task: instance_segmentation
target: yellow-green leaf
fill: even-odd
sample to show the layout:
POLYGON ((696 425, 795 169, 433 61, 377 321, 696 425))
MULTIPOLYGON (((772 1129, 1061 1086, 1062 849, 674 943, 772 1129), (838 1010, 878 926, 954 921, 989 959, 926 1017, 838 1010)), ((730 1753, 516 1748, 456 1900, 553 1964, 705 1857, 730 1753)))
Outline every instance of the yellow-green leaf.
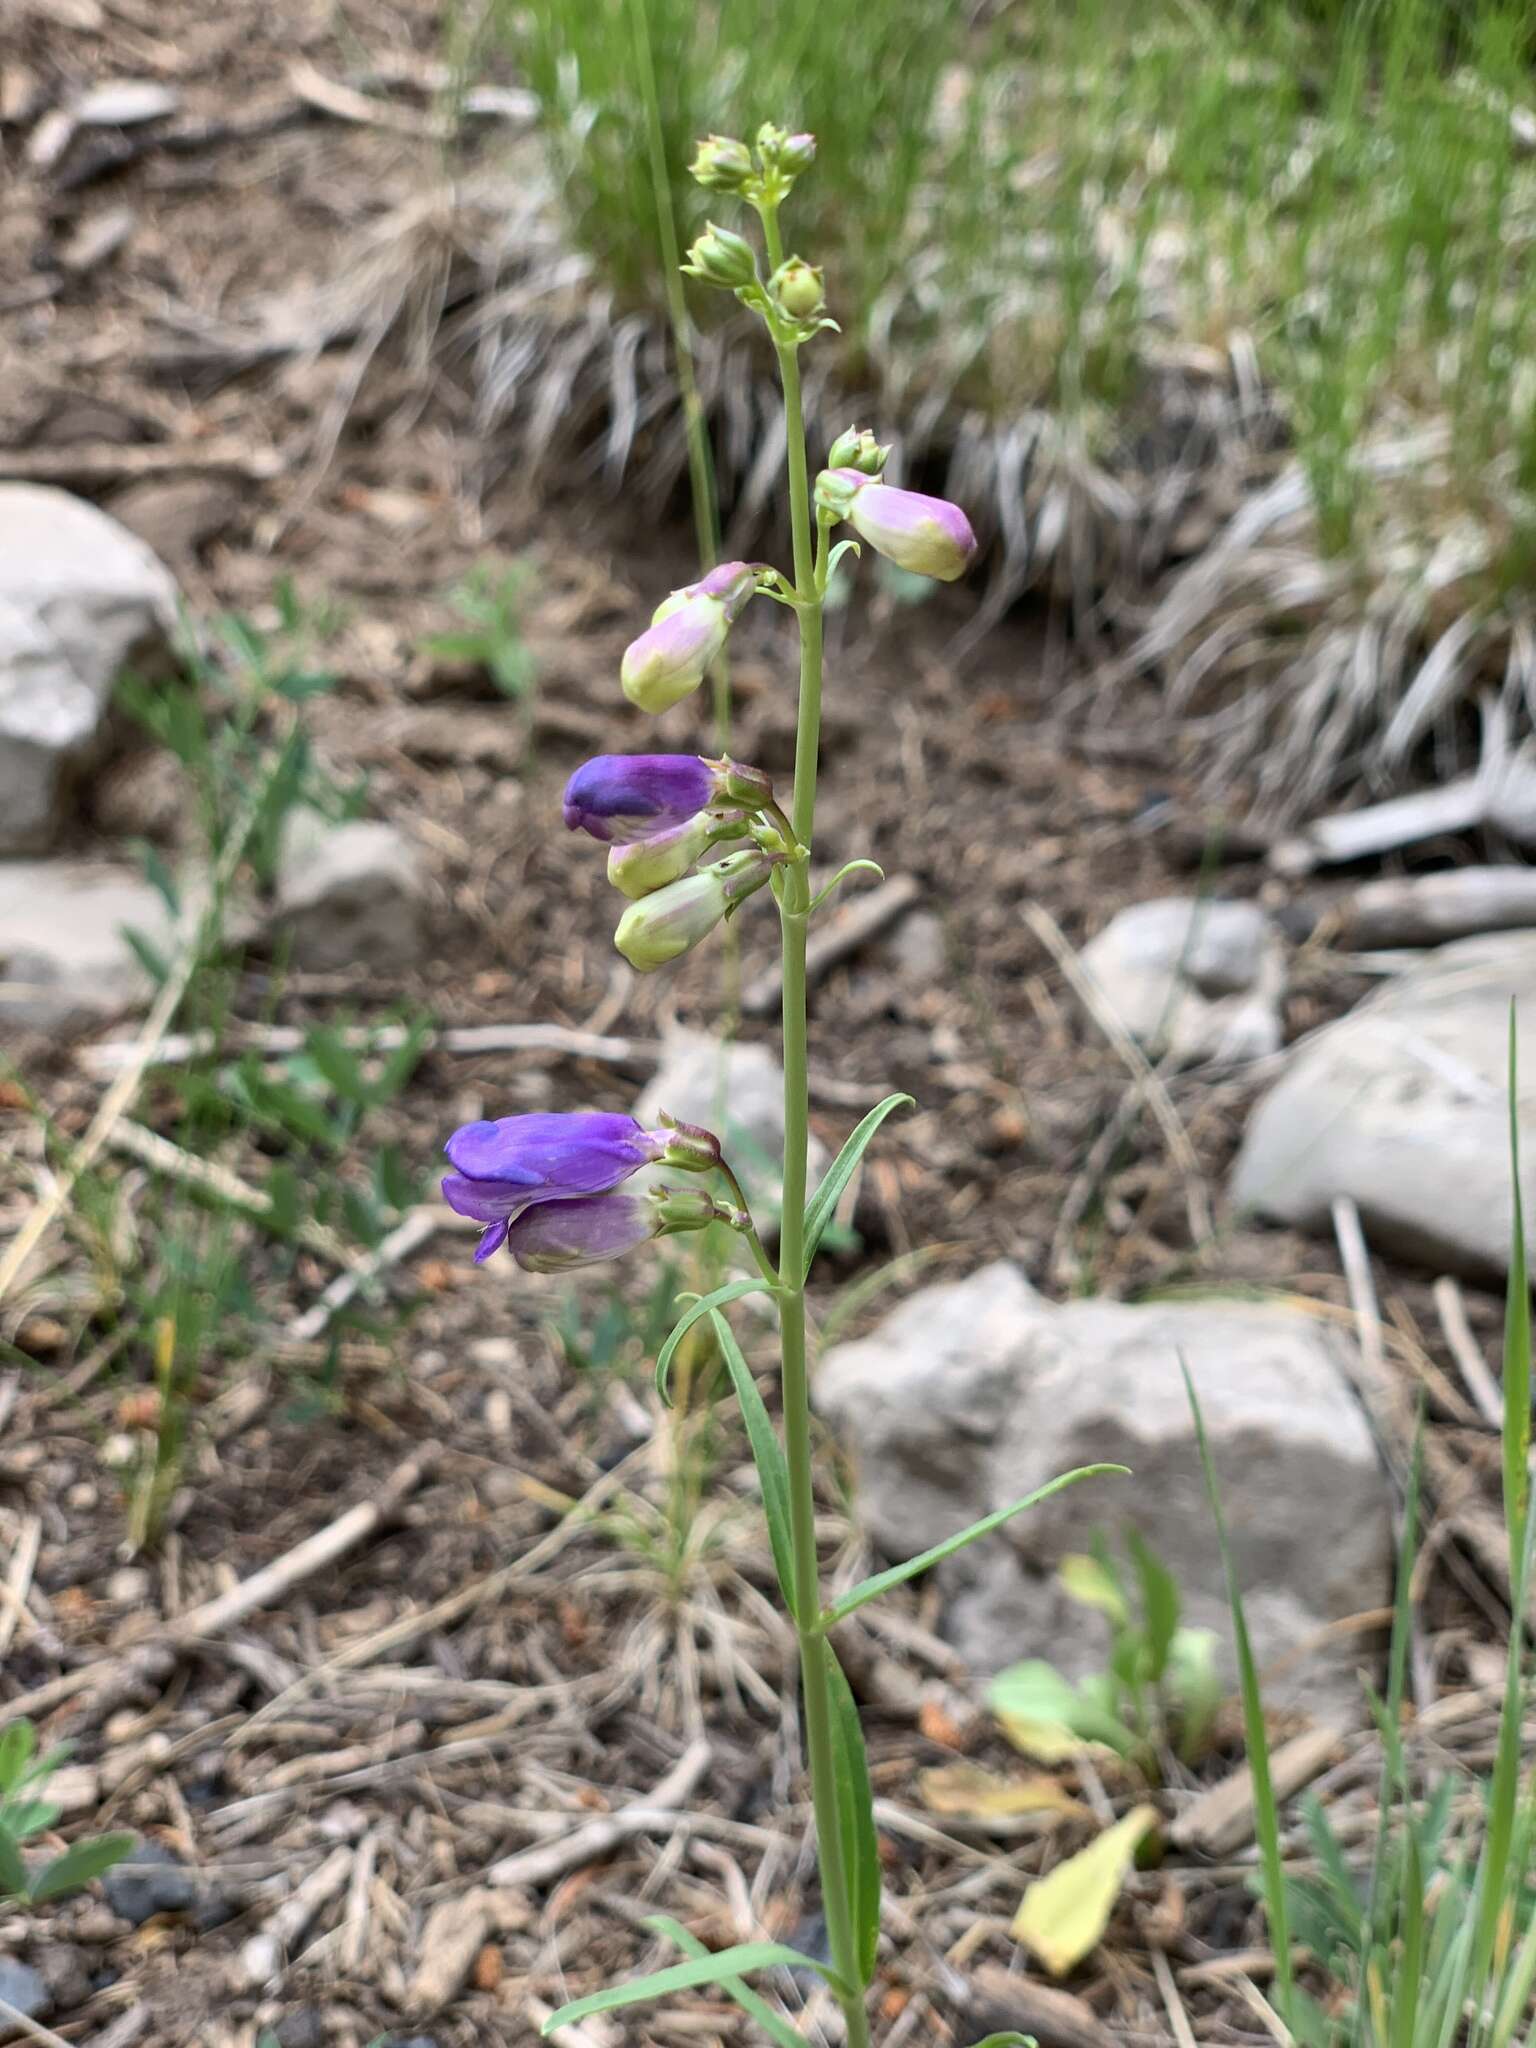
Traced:
POLYGON ((1013 1923, 1014 1936, 1028 1946, 1054 1976, 1064 1976, 1089 1954, 1101 1939, 1123 1883, 1133 1864, 1137 1848, 1158 1819, 1155 1807, 1139 1805, 1089 1845, 1027 1888, 1013 1923))
POLYGON ((1005 1713, 998 1713, 999 1725, 1010 1743, 1024 1755, 1040 1763, 1051 1765, 1067 1762, 1091 1746, 1064 1724, 1005 1713))
POLYGON ((1071 1599, 1102 1613, 1116 1626, 1124 1626, 1129 1619, 1129 1609, 1121 1586, 1100 1560, 1088 1554, 1074 1553, 1063 1557, 1058 1567, 1058 1580, 1071 1599))
POLYGON ((1087 1810, 1052 1777, 1039 1773, 1013 1779, 971 1763, 961 1762, 922 1771, 919 1778, 920 1794, 929 1810, 942 1815, 1005 1818, 1030 1814, 1082 1815, 1087 1810))

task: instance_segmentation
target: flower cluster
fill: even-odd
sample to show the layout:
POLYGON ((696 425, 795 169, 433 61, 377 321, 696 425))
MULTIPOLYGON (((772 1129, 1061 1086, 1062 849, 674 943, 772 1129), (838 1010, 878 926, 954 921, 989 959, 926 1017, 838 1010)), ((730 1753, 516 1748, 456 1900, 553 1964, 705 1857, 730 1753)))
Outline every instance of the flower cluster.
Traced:
POLYGON ((454 1133, 444 1148, 454 1170, 442 1180, 442 1193, 454 1211, 486 1226, 474 1256, 478 1265, 505 1245, 523 1269, 544 1273, 615 1257, 660 1234, 704 1227, 715 1219, 737 1222, 737 1215, 700 1190, 654 1189, 638 1196, 613 1193, 643 1166, 656 1163, 704 1173, 720 1166, 720 1146, 712 1133, 664 1119, 660 1128, 647 1130, 628 1114, 577 1113, 524 1115, 467 1124, 454 1133))

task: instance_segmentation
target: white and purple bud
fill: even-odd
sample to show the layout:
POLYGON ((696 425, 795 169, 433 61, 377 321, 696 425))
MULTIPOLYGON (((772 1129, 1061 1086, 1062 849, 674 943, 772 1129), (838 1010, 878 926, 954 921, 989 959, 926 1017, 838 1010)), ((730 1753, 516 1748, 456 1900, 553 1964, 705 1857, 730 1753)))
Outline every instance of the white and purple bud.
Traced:
POLYGON ((705 232, 688 249, 688 259, 681 267, 684 273, 721 288, 734 290, 753 283, 757 276, 756 258, 751 245, 741 236, 714 223, 707 223, 705 232))
POLYGON ((621 662, 621 683, 625 696, 640 709, 656 714, 696 690, 725 643, 730 627, 756 588, 755 571, 746 563, 734 562, 719 565, 697 582, 672 593, 655 611, 651 627, 628 646, 621 662))
POLYGON ((825 303, 824 272, 793 255, 777 269, 769 283, 770 293, 779 307, 793 319, 805 321, 823 309, 825 303))
POLYGON ((527 1271, 545 1273, 564 1271, 621 1257, 660 1235, 705 1228, 722 1214, 720 1206, 704 1191, 658 1188, 641 1195, 615 1194, 541 1203, 523 1211, 508 1227, 504 1242, 519 1266, 527 1271))
POLYGON ((767 880, 774 865, 773 857, 753 847, 685 876, 632 904, 622 917, 615 933, 615 947, 638 972, 650 972, 682 956, 706 938, 720 921, 767 880))
POLYGON ((684 823, 627 844, 611 846, 606 870, 610 882, 628 897, 640 900, 684 876, 715 844, 745 836, 748 829, 744 818, 705 810, 684 823))
POLYGON ((698 141, 690 172, 695 181, 707 189, 740 192, 754 173, 751 154, 745 143, 734 138, 711 135, 698 141))
POLYGON ((854 427, 847 430, 834 441, 828 453, 827 468, 832 471, 848 467, 868 477, 879 477, 891 452, 891 444, 879 445, 870 430, 854 427))
POLYGON ((963 510, 949 501, 875 482, 858 470, 845 467, 823 471, 816 481, 815 494, 818 506, 847 521, 876 551, 905 570, 944 581, 954 581, 970 567, 978 544, 963 510))
POLYGON ((816 156, 817 145, 815 136, 807 131, 787 136, 776 151, 778 168, 792 178, 810 167, 816 156))

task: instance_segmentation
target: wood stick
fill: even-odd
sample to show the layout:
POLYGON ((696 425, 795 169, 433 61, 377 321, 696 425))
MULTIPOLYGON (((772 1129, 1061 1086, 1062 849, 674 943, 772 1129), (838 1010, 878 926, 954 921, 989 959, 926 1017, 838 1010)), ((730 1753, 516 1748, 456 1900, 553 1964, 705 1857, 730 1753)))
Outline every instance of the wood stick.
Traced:
POLYGON ((1451 1276, 1442 1276, 1434 1282, 1433 1298, 1446 1342, 1456 1360, 1466 1386, 1484 1419, 1494 1430, 1503 1430, 1503 1401, 1501 1388, 1490 1372, 1467 1318, 1464 1296, 1456 1279, 1451 1276))
MULTIPOLYGON (((463 1055, 502 1052, 545 1054, 621 1065, 654 1066, 660 1059, 660 1042, 621 1038, 578 1029, 540 1024, 451 1027, 423 1037, 424 1049, 463 1055)), ((220 1038, 209 1032, 173 1034, 162 1037, 145 1050, 133 1041, 108 1041, 79 1048, 75 1059, 88 1071, 105 1078, 142 1057, 146 1065, 181 1065, 219 1050, 253 1050, 279 1057, 303 1050, 308 1033, 292 1026, 238 1026, 220 1038)), ((409 1035, 403 1027, 392 1026, 374 1030, 359 1026, 339 1034, 349 1048, 383 1053, 400 1047, 409 1035)))
MULTIPOLYGON (((1168 1837, 1178 1847, 1198 1850, 1209 1856, 1226 1856, 1253 1839, 1256 1825, 1252 1769, 1246 1764, 1200 1793, 1173 1822, 1168 1837)), ((1318 1725, 1277 1748, 1271 1758, 1271 1774, 1277 1803, 1287 1800, 1319 1774, 1336 1758, 1344 1740, 1336 1728, 1318 1725)))
MULTIPOLYGON (((806 954, 806 985, 813 986, 837 963, 860 948, 910 909, 922 896, 921 886, 913 876, 894 876, 866 894, 854 898, 808 940, 806 954)), ((783 969, 775 965, 747 987, 741 1002, 744 1013, 754 1016, 769 1014, 779 1002, 783 969)))
POLYGON ((349 1267, 327 1286, 319 1298, 286 1328, 285 1342, 312 1343, 322 1334, 332 1317, 348 1304, 369 1281, 406 1258, 441 1231, 463 1227, 482 1228, 437 1204, 423 1204, 409 1212, 367 1257, 349 1267))
POLYGON ((23 1521, 4 1584, 0 1588, 0 1645, 0 1659, 4 1658, 20 1621, 27 1613, 25 1604, 40 1550, 42 1527, 41 1517, 28 1516, 23 1521))
MULTIPOLYGON (((272 1198, 217 1162, 196 1157, 145 1126, 124 1117, 112 1128, 107 1140, 109 1147, 136 1159, 158 1173, 206 1193, 218 1201, 261 1220, 272 1216, 272 1198)), ((361 1256, 335 1232, 306 1218, 294 1231, 299 1241, 333 1263, 352 1268, 361 1256)))
POLYGON ((677 1823, 678 1814, 711 1760, 711 1747, 702 1736, 694 1741, 644 1801, 631 1803, 552 1842, 535 1844, 498 1861, 487 1874, 487 1882, 496 1886, 539 1886, 584 1864, 601 1859, 627 1838, 653 1827, 669 1827, 677 1823))
POLYGON ((243 1989, 252 1990, 272 1983, 280 1972, 286 1952, 300 1940, 321 1908, 346 1887, 355 1851, 342 1844, 304 1878, 291 1895, 280 1904, 260 1932, 246 1940, 240 1951, 236 1969, 243 1989))

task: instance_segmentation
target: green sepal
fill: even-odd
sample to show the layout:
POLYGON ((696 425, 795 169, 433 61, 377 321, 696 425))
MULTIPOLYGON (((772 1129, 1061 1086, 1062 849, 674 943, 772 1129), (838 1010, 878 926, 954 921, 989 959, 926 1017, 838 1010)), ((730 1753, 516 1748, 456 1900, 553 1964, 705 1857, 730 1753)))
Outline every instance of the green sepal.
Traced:
POLYGON ((728 1322, 718 1310, 710 1310, 711 1321, 735 1390, 759 1477, 772 1554, 784 1602, 792 1620, 798 1620, 795 1597, 788 1472, 784 1454, 755 1381, 728 1322))
POLYGON ((848 1889, 860 1989, 867 1988, 874 1978, 880 1923, 881 1873, 866 1748, 856 1702, 837 1658, 829 1652, 835 1787, 845 1876, 848 1889))
POLYGON ((885 1119, 898 1108, 915 1105, 914 1097, 897 1091, 886 1097, 862 1119, 843 1146, 809 1202, 805 1212, 805 1255, 804 1278, 808 1279, 812 1263, 838 1202, 874 1135, 885 1119))
POLYGON ((730 1282, 706 1296, 694 1299, 680 1317, 658 1354, 655 1371, 656 1390, 664 1405, 671 1406, 667 1385, 669 1369, 674 1355, 683 1338, 696 1322, 719 1307, 752 1293, 774 1291, 764 1278, 754 1278, 730 1282))
MULTIPOLYGON (((806 2048, 805 2038, 780 2014, 776 2012, 740 1978, 722 1979, 720 1986, 763 2031, 782 2048, 806 2048)), ((705 1945, 670 1916, 658 1915, 646 1920, 647 1928, 672 1940, 690 1957, 702 1959, 710 1954, 705 1945)))
POLYGON ((823 1612, 822 1627, 829 1628, 893 1587, 919 1574, 978 1539, 995 1531, 1019 1514, 1083 1478, 1108 1474, 1129 1475, 1129 1468, 1110 1462, 1081 1467, 1058 1477, 1022 1499, 987 1516, 913 1558, 882 1571, 861 1582, 823 1612))
POLYGON ((586 2017, 706 1985, 724 1985, 748 1972, 777 1967, 809 1968, 821 1976, 840 1997, 851 1995, 829 1968, 799 1951, 780 1943, 761 1942, 738 1945, 654 1972, 625 1984, 610 1987, 564 2006, 545 2020, 540 2030, 545 2037, 560 2027, 576 2023, 586 2017))

